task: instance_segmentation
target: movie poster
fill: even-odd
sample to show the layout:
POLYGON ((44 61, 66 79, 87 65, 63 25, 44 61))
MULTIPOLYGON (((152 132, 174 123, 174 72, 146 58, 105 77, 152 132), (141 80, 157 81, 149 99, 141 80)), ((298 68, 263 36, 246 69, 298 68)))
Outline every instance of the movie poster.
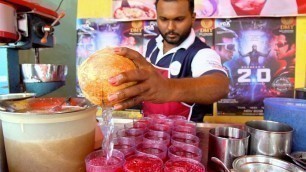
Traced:
POLYGON ((159 31, 157 25, 157 21, 155 20, 146 20, 148 21, 144 21, 143 38, 143 54, 144 56, 146 52, 145 52, 147 48, 147 45, 150 40, 155 38, 159 35, 159 31))
POLYGON ((214 19, 197 19, 195 22, 193 27, 195 31, 196 35, 197 36, 201 39, 200 40, 207 44, 208 46, 212 47, 213 45, 213 35, 214 23, 214 19))
POLYGON ((296 21, 294 17, 288 18, 251 18, 229 19, 220 19, 216 20, 215 38, 215 49, 220 56, 223 65, 229 75, 230 81, 230 91, 227 97, 218 101, 218 113, 221 115, 227 114, 236 115, 263 115, 263 99, 267 97, 293 97, 294 89, 295 66, 296 50, 295 38, 296 32, 296 21))

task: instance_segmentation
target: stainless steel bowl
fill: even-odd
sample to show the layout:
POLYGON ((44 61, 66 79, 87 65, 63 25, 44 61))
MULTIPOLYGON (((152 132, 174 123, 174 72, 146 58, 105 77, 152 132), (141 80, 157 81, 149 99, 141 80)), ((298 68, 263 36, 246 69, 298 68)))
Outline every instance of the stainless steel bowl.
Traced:
POLYGON ((23 78, 23 82, 27 83, 44 82, 66 81, 66 77, 68 72, 68 68, 66 65, 48 64, 21 64, 22 74, 23 78))
POLYGON ((7 100, 18 100, 25 99, 33 97, 35 97, 36 94, 34 93, 9 93, 11 94, 6 94, 0 95, 0 101, 7 100))
POLYGON ((257 171, 264 172, 303 172, 305 171, 301 168, 291 163, 275 158, 267 156, 261 155, 248 155, 250 156, 246 156, 235 159, 233 163, 233 167, 234 171, 241 172, 253 172, 257 171))

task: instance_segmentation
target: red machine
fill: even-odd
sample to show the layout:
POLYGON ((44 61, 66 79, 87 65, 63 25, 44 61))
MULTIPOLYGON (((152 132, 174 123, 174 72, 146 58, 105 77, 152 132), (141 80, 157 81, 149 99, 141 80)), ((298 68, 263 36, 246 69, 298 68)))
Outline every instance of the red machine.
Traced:
MULTIPOLYGON (((54 26, 58 25, 61 18, 64 17, 64 13, 59 13, 38 3, 32 2, 35 0, 0 0, 0 77, 0 94, 17 93, 26 91, 29 92, 37 92, 39 84, 39 88, 43 88, 43 91, 37 95, 42 95, 52 91, 58 88, 64 84, 64 82, 57 82, 62 81, 64 77, 57 77, 49 79, 48 82, 40 78, 46 78, 46 76, 51 76, 55 73, 59 66, 48 64, 47 65, 39 64, 39 52, 38 48, 46 48, 53 47, 54 43, 54 35, 53 37, 54 26), (28 65, 24 64, 19 64, 18 50, 32 49, 30 48, 35 48, 35 64, 28 65), (20 66, 22 69, 23 79, 20 76, 20 66), (26 78, 28 82, 24 84, 20 82, 22 79, 25 83, 26 78), (45 76, 40 76, 41 72, 45 76), (42 66, 48 66, 48 68, 42 66), (45 69, 49 71, 44 71, 45 69)), ((66 75, 67 66, 63 66, 63 75, 66 75)))

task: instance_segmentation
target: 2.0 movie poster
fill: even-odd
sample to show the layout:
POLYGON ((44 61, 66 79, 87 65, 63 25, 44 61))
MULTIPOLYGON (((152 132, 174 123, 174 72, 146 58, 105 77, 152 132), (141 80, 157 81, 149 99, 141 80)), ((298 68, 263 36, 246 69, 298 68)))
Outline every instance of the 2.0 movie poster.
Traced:
POLYGON ((215 49, 220 56, 223 64, 228 73, 230 80, 230 91, 227 97, 218 101, 218 114, 222 115, 226 114, 237 115, 263 115, 263 99, 267 97, 293 97, 294 88, 296 45, 295 46, 296 24, 295 18, 243 18, 239 19, 220 19, 216 20, 215 36, 214 41, 215 49))

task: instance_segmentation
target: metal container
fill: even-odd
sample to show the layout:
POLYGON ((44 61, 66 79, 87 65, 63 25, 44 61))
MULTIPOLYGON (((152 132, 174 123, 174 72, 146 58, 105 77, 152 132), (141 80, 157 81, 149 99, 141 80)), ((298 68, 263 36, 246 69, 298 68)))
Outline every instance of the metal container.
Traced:
POLYGON ((211 129, 209 132, 209 146, 208 161, 208 165, 212 164, 211 165, 210 169, 214 168, 215 164, 210 161, 211 157, 215 157, 222 161, 225 165, 228 168, 232 168, 232 162, 233 162, 235 158, 242 156, 247 155, 248 150, 248 146, 250 134, 243 130, 237 128, 229 127, 216 127, 218 128, 211 129))
POLYGON ((259 155, 250 155, 248 156, 240 157, 234 160, 233 165, 233 167, 234 171, 241 172, 253 172, 257 171, 264 172, 303 172, 305 171, 301 168, 291 163, 275 158, 267 156, 259 155))
POLYGON ((251 134, 249 154, 252 155, 263 155, 276 157, 281 158, 286 158, 286 154, 290 154, 291 150, 292 140, 293 128, 288 125, 281 123, 272 121, 262 120, 255 120, 253 121, 249 121, 245 123, 246 131, 250 133, 251 134))
POLYGON ((46 82, 54 82, 65 81, 68 72, 68 68, 66 65, 48 64, 21 64, 21 65, 23 80, 24 83, 46 82))

